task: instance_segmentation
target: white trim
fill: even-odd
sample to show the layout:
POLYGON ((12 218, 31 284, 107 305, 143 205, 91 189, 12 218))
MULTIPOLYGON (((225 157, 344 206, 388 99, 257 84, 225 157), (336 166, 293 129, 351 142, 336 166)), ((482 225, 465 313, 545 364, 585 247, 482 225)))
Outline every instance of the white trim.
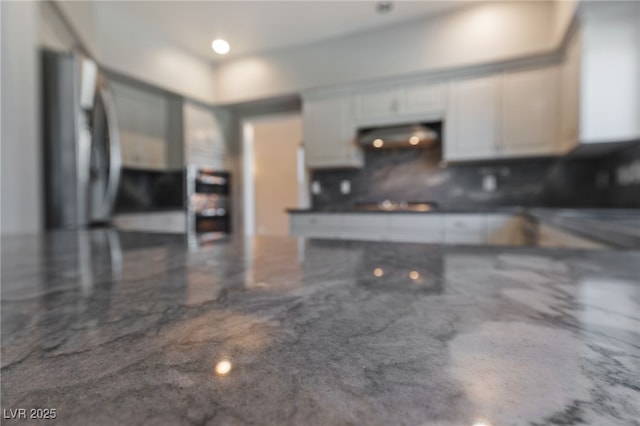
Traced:
POLYGON ((253 151, 254 137, 254 128, 251 120, 243 120, 242 125, 242 164, 243 196, 243 220, 244 236, 255 236, 255 192, 253 176, 254 174, 254 155, 253 151))
POLYGON ((298 188, 298 208, 306 208, 310 207, 309 180, 309 172, 306 167, 304 146, 301 140, 297 149, 297 153, 296 160, 297 160, 296 169, 298 188))

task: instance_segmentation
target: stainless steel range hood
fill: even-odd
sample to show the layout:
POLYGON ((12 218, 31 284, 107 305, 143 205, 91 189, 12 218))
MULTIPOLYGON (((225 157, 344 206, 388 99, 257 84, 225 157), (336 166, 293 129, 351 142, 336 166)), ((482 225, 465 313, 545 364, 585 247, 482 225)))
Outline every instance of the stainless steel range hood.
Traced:
POLYGON ((438 131, 428 125, 420 124, 405 125, 375 128, 361 131, 358 140, 359 144, 366 147, 378 149, 391 148, 425 148, 433 146, 438 142, 439 136, 438 131))

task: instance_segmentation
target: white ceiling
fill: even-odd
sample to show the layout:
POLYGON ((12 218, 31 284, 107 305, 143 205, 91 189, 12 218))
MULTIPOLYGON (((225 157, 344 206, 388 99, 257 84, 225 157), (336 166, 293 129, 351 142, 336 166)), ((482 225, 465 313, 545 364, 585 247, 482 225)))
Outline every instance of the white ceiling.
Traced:
MULTIPOLYGON (((217 61, 263 51, 302 45, 388 25, 396 24, 462 6, 470 3, 456 0, 432 1, 393 1, 393 10, 386 14, 378 14, 375 1, 175 1, 104 1, 82 2, 83 7, 93 9, 92 20, 110 19, 111 23, 101 22, 101 26, 117 29, 119 21, 144 28, 208 61, 217 61), (216 55, 209 46, 214 38, 224 38, 231 44, 231 52, 224 56, 216 55)), ((74 7, 73 3, 65 3, 63 9, 74 7)))

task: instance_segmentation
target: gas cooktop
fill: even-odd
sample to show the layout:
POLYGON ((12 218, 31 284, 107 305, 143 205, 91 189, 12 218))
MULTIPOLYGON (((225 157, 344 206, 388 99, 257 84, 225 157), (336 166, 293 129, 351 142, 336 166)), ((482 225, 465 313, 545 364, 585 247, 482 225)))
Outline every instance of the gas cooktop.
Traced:
POLYGON ((384 201, 365 202, 355 203, 354 208, 358 210, 375 211, 430 211, 435 209, 439 206, 436 202, 426 201, 402 201, 382 200, 384 201))

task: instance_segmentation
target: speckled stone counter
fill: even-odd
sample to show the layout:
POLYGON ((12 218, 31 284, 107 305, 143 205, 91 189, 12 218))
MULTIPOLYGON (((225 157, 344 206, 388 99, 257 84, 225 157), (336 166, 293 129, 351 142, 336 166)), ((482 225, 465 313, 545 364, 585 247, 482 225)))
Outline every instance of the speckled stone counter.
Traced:
POLYGON ((2 409, 56 408, 56 420, 3 420, 3 424, 117 425, 295 424, 300 425, 640 425, 640 252, 525 248, 466 247, 389 243, 365 243, 263 238, 222 242, 200 251, 190 252, 182 238, 98 231, 2 239, 2 409))

